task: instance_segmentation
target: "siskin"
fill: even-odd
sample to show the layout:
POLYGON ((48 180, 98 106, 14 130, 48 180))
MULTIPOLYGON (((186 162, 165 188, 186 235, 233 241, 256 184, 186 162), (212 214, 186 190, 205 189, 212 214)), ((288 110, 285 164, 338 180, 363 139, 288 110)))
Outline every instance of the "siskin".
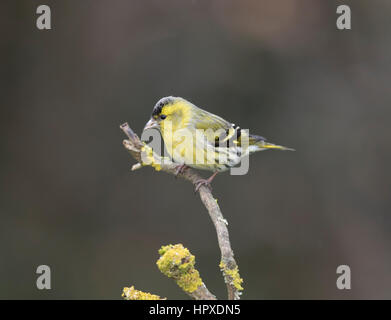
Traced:
POLYGON ((294 151, 294 149, 266 142, 266 139, 260 136, 249 134, 247 130, 240 129, 240 127, 198 107, 183 98, 170 96, 160 99, 154 107, 152 113, 151 118, 144 127, 144 130, 155 128, 159 130, 164 141, 165 146, 170 156, 174 162, 178 164, 176 175, 184 172, 188 166, 198 169, 213 171, 213 175, 207 179, 202 179, 196 182, 195 190, 197 191, 202 185, 210 186, 210 184, 218 172, 225 171, 239 164, 243 157, 255 152, 269 149, 288 150, 294 151))

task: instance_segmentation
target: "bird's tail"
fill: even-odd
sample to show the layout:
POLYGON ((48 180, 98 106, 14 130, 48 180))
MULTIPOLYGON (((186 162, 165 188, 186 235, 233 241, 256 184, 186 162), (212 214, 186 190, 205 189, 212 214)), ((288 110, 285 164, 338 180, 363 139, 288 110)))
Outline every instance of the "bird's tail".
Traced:
POLYGON ((258 151, 270 149, 286 150, 291 151, 295 151, 295 149, 282 146, 271 143, 266 142, 266 139, 260 136, 250 134, 249 137, 249 143, 250 149, 253 145, 254 150, 252 151, 258 151))

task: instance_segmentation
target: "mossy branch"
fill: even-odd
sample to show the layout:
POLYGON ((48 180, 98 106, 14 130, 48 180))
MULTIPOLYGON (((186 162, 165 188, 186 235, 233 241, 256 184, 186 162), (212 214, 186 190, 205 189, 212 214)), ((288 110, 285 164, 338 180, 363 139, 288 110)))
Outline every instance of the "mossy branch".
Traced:
MULTIPOLYGON (((240 291, 244 289, 241 287, 242 280, 239 275, 237 266, 231 246, 227 226, 227 222, 224 218, 218 205, 209 188, 202 185, 199 189, 199 193, 201 200, 206 208, 215 227, 217 234, 218 242, 221 253, 221 258, 220 267, 222 271, 227 288, 229 300, 235 300, 240 298, 240 291)), ((129 139, 123 141, 124 146, 138 163, 132 167, 132 171, 147 165, 154 167, 158 171, 163 171, 175 175, 178 164, 176 164, 171 161, 161 157, 155 153, 150 147, 144 144, 129 126, 126 122, 120 126, 120 127, 129 139), (146 159, 149 161, 144 161, 146 159)), ((190 168, 178 176, 194 184, 202 178, 190 168)))
POLYGON ((176 245, 171 245, 163 246, 159 251, 160 257, 157 262, 157 265, 160 271, 168 277, 173 278, 179 287, 192 298, 198 300, 216 300, 216 297, 207 289, 200 276, 198 271, 194 268, 195 262, 195 258, 186 247, 185 249, 181 243, 176 245))
MULTIPOLYGON (((160 256, 156 264, 161 272, 168 277, 173 279, 182 290, 195 300, 216 300, 216 297, 207 289, 200 276, 198 271, 195 268, 195 257, 181 244, 172 245, 162 246, 159 252, 160 256)), ((133 287, 125 287, 123 290, 122 297, 126 300, 166 300, 157 295, 137 290, 133 287)))
POLYGON ((165 300, 165 298, 161 298, 160 296, 154 294, 148 293, 138 290, 135 289, 133 285, 132 287, 125 287, 123 290, 122 297, 126 300, 165 300))

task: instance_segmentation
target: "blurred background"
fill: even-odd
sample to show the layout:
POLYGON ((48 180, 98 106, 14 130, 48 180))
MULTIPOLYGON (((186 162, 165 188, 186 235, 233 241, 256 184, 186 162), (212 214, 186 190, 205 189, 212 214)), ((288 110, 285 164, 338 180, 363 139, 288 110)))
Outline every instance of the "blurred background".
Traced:
POLYGON ((386 0, 358 1, 291 0, 137 1, 114 0, 56 1, 6 1, 1 4, 1 86, 0 299, 121 299, 122 287, 131 286, 172 299, 188 299, 175 283, 159 272, 155 263, 160 245, 182 243, 196 256, 196 266, 208 288, 220 298, 226 298, 225 286, 218 267, 220 256, 215 230, 205 209, 189 183, 149 168, 131 172, 134 161, 122 146, 123 134, 118 125, 126 121, 140 135, 156 101, 167 95, 181 96, 200 106, 276 143, 296 148, 296 152, 262 152, 250 158, 250 173, 243 176, 218 175, 213 184, 214 193, 229 224, 231 241, 244 283, 243 299, 336 299, 391 298, 391 187, 390 178, 391 149, 390 108, 391 2, 386 0), (41 31, 36 28, 36 7, 41 4, 49 4, 52 11, 52 31, 41 31), (37 290, 35 269, 42 264, 50 265, 52 272, 52 290, 37 290), (338 4, 349 4, 352 11, 352 30, 339 31, 336 26, 338 4), (337 267, 344 264, 351 266, 353 289, 341 291, 336 288, 337 267))

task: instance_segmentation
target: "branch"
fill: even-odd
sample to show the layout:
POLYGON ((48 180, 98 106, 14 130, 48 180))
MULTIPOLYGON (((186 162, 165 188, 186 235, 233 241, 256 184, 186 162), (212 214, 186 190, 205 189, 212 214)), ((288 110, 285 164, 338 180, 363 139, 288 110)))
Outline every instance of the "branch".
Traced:
POLYGON ((132 287, 126 287, 123 289, 122 298, 123 296, 125 300, 165 300, 165 298, 161 298, 160 296, 153 294, 148 293, 134 289, 134 286, 130 286, 132 287))
POLYGON ((174 279, 178 286, 182 288, 189 296, 196 300, 216 300, 216 297, 208 290, 200 277, 199 273, 195 268, 195 257, 190 253, 188 249, 184 248, 182 244, 173 245, 163 246, 159 251, 160 257, 157 262, 159 270, 168 277, 174 279))
MULTIPOLYGON (((227 288, 229 300, 235 300, 240 299, 240 291, 243 290, 241 284, 243 280, 240 277, 237 266, 231 246, 227 226, 227 222, 224 218, 218 205, 209 188, 205 186, 200 186, 199 191, 201 200, 208 211, 209 215, 213 222, 217 233, 218 242, 221 253, 221 261, 219 266, 222 271, 227 288)), ((138 163, 132 167, 132 171, 138 169, 145 165, 149 165, 153 167, 158 171, 163 171, 175 175, 178 164, 176 164, 171 161, 161 157, 153 152, 151 148, 143 143, 126 122, 120 126, 129 139, 123 141, 124 146, 138 163), (148 161, 142 161, 146 159, 148 161)), ((195 172, 189 168, 178 176, 194 184, 202 178, 195 172)))

